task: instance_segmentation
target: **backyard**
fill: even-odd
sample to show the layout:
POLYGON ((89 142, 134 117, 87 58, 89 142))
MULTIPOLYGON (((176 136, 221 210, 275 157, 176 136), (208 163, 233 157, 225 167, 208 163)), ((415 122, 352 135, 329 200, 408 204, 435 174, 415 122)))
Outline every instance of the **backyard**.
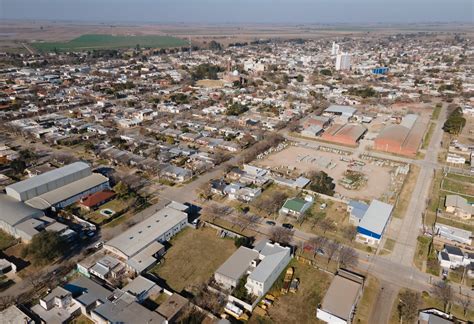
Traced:
MULTIPOLYGON (((295 270, 294 278, 298 278, 300 282, 297 292, 279 296, 283 275, 279 279, 281 282, 276 281, 269 293, 277 297, 275 302, 268 310, 268 316, 264 318, 274 323, 311 323, 316 321, 315 314, 316 309, 324 296, 333 277, 325 272, 316 269, 310 265, 301 263, 294 258, 290 264, 295 270)), ((259 323, 259 316, 253 316, 248 323, 259 323)))
POLYGON ((159 264, 150 271, 167 282, 166 283, 175 291, 180 292, 184 289, 201 284, 206 282, 218 268, 237 249, 234 245, 234 241, 230 239, 222 239, 218 237, 218 232, 213 229, 204 227, 196 230, 189 228, 185 229, 173 238, 170 242, 171 246, 166 254, 159 264))
POLYGON ((133 199, 121 200, 123 199, 115 199, 108 202, 101 206, 96 210, 84 216, 85 219, 99 225, 101 224, 109 218, 121 213, 127 208, 129 207, 133 199), (109 210, 114 213, 109 216, 104 215, 100 212, 104 210, 109 210))

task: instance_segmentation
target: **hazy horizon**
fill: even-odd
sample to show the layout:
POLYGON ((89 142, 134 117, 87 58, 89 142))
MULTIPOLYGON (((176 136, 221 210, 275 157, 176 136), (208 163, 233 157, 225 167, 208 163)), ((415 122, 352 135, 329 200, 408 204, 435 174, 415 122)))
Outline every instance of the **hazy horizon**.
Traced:
POLYGON ((47 20, 116 23, 152 23, 241 24, 388 24, 413 23, 474 23, 474 0, 326 0, 135 0, 0 0, 0 19, 27 20, 47 20))

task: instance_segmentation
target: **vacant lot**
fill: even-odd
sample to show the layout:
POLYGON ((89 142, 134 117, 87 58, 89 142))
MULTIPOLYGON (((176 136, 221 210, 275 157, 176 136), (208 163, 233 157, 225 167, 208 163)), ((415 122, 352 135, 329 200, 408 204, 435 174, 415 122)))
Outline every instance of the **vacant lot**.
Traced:
MULTIPOLYGON (((290 293, 278 297, 273 305, 268 310, 268 319, 274 323, 312 323, 316 322, 315 313, 317 307, 323 298, 332 278, 329 274, 315 269, 312 265, 302 264, 294 259, 289 265, 294 267, 295 271, 294 277, 300 279, 300 284, 296 293, 290 293)), ((249 323, 258 323, 257 318, 252 318, 249 323)), ((278 296, 278 288, 273 295, 278 296)))
MULTIPOLYGON (((265 159, 256 163, 260 166, 276 169, 280 168, 283 169, 287 167, 291 170, 296 170, 303 173, 313 170, 319 170, 328 173, 337 182, 344 177, 344 173, 348 167, 348 163, 340 160, 341 156, 335 153, 321 151, 314 149, 295 146, 289 146, 289 147, 277 153, 270 155, 265 159), (328 165, 334 166, 328 169, 328 165)), ((368 177, 368 181, 365 186, 357 190, 351 190, 343 188, 340 184, 336 184, 336 192, 346 197, 357 199, 365 199, 370 200, 375 198, 379 198, 389 190, 390 184, 390 169, 388 168, 371 164, 367 164, 358 170, 368 177)))
POLYGON ((33 47, 41 51, 75 51, 99 49, 111 49, 139 47, 146 48, 162 48, 184 46, 188 43, 187 42, 178 38, 167 36, 155 36, 151 35, 139 36, 105 35, 86 34, 67 42, 39 42, 31 44, 33 47))
POLYGON ((171 288, 179 292, 186 288, 206 282, 218 268, 236 249, 232 240, 218 238, 216 230, 208 228, 203 228, 196 230, 188 228, 184 230, 171 240, 171 246, 161 263, 150 271, 166 281, 171 288))

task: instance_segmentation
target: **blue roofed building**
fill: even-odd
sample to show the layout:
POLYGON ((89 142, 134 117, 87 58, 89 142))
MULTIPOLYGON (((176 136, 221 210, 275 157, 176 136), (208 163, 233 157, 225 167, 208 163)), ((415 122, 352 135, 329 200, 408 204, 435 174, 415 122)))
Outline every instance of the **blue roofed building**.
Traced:
POLYGON ((347 207, 347 211, 349 212, 349 219, 352 225, 358 226, 361 220, 369 207, 369 205, 364 202, 354 200, 350 200, 347 207))
POLYGON ((357 230, 358 233, 356 238, 359 242, 373 246, 378 244, 380 241, 390 218, 393 209, 392 205, 377 200, 373 200, 358 225, 357 230))

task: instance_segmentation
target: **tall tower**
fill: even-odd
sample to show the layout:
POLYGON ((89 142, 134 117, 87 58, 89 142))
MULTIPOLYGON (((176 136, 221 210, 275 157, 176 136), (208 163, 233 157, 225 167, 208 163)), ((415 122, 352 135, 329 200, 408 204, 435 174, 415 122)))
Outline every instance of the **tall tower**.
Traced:
POLYGON ((344 53, 339 54, 336 56, 336 60, 335 69, 339 71, 340 70, 350 70, 351 66, 351 55, 343 52, 344 53))
POLYGON ((331 55, 333 55, 334 56, 339 54, 339 52, 340 46, 334 42, 332 44, 331 55))
POLYGON ((192 47, 191 36, 189 36, 188 39, 189 52, 189 56, 193 55, 192 54, 192 47))

